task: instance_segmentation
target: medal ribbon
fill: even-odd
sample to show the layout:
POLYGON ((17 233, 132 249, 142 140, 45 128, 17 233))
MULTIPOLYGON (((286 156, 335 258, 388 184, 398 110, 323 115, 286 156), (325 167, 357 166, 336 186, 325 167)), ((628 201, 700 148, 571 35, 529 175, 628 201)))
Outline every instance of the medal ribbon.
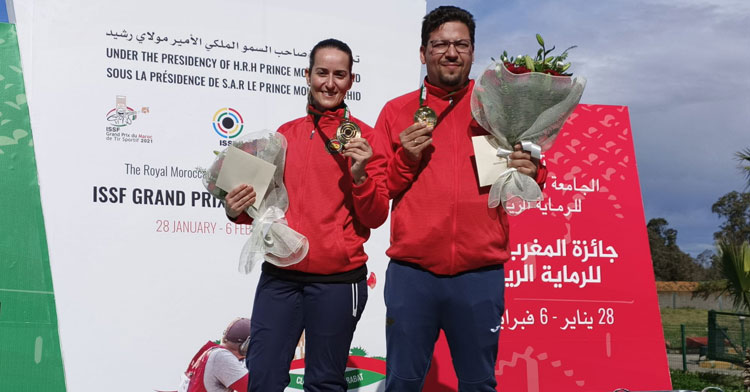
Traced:
MULTIPOLYGON (((343 117, 342 117, 327 113, 322 113, 316 110, 312 106, 308 106, 307 113, 322 117, 324 116, 329 118, 338 119, 341 121, 339 127, 346 122, 350 122, 350 112, 347 106, 344 107, 344 113, 343 117)), ((330 143, 334 141, 340 141, 335 137, 329 140, 326 144, 326 148, 331 152, 330 143)), ((340 144, 341 148, 339 149, 335 149, 333 150, 340 153, 343 148, 343 143, 340 144)), ((353 125, 356 127, 356 124, 353 125)), ((312 140, 312 133, 311 138, 312 140)))
MULTIPOLYGON (((426 105, 427 96, 427 92, 426 88, 424 84, 422 84, 420 88, 420 107, 424 107, 428 105, 426 105)), ((441 97, 439 98, 442 99, 448 98, 457 93, 461 91, 464 88, 460 88, 441 97)))
POLYGON ((424 84, 422 84, 420 88, 420 99, 419 106, 422 107, 426 106, 425 103, 427 96, 427 92, 424 84))
POLYGON ((349 121, 350 115, 350 113, 347 106, 344 107, 344 113, 343 117, 340 117, 332 114, 326 113, 322 113, 316 110, 310 106, 308 106, 307 111, 308 114, 313 114, 319 116, 323 116, 327 117, 341 120, 345 121, 349 121))

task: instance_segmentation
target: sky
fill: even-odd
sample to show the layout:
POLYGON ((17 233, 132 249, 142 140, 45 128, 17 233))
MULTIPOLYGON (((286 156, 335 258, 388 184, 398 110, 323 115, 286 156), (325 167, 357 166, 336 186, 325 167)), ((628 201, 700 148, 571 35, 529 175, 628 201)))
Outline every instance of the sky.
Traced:
POLYGON ((9 20, 8 15, 6 3, 4 0, 0 0, 0 23, 8 23, 9 20))
POLYGON ((637 0, 594 2, 590 1, 515 1, 463 0, 451 2, 427 0, 427 11, 441 5, 455 5, 472 12, 477 23, 473 78, 504 50, 511 54, 535 54, 538 47, 534 34, 540 33, 548 46, 557 45, 553 55, 572 45, 579 46, 569 52, 570 71, 588 80, 581 104, 628 105, 633 134, 646 220, 662 216, 678 233, 678 246, 695 257, 706 249, 714 250, 713 235, 722 221, 711 210, 711 206, 723 195, 732 191, 747 191, 745 178, 738 167, 734 153, 750 146, 750 3, 746 0, 637 0))

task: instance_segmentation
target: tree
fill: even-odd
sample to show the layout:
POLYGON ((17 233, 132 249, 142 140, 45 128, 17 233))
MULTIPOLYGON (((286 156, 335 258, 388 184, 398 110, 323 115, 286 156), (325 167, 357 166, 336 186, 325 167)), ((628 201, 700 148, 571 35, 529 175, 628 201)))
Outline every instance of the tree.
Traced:
POLYGON ((729 240, 724 239, 719 241, 718 247, 723 273, 727 280, 726 290, 733 299, 735 308, 750 312, 750 247, 746 241, 739 245, 729 240))
MULTIPOLYGON (((745 277, 747 277, 750 262, 748 259, 750 256, 750 251, 748 251, 748 235, 743 238, 740 232, 734 239, 732 244, 727 244, 727 246, 732 246, 737 247, 737 243, 740 241, 744 241, 739 248, 744 254, 741 256, 744 261, 744 268, 742 271, 745 277)), ((736 157, 740 162, 739 166, 746 176, 747 183, 747 187, 750 188, 750 148, 745 149, 736 153, 736 157)), ((745 356, 743 376, 744 376, 744 384, 747 391, 750 391, 750 352, 746 351, 745 356)), ((747 293, 743 297, 745 300, 745 308, 750 311, 750 304, 747 300, 747 293)), ((731 282, 731 277, 729 281, 731 282)))
POLYGON ((718 255, 712 250, 706 249, 698 255, 695 259, 697 264, 698 264, 705 269, 705 280, 717 280, 722 279, 722 269, 720 263, 720 259, 718 255))
POLYGON ((714 264, 714 251, 707 249, 702 252, 695 258, 696 262, 702 267, 707 269, 712 267, 714 264))
POLYGON ((736 153, 736 157, 740 163, 740 168, 744 173, 746 177, 748 183, 748 187, 750 187, 750 147, 736 153))
POLYGON ((668 222, 663 218, 655 218, 650 220, 647 224, 647 229, 649 230, 649 234, 653 232, 664 246, 669 247, 676 246, 677 230, 672 228, 668 228, 668 222))
POLYGON ((663 218, 653 218, 647 224, 649 242, 656 280, 663 281, 697 281, 706 279, 706 270, 696 263, 690 255, 681 251, 676 243, 677 239, 677 230, 668 227, 668 222, 663 218))
POLYGON ((721 230, 713 234, 716 240, 725 239, 740 244, 745 241, 750 241, 750 193, 742 193, 735 191, 726 194, 713 204, 712 208, 712 212, 725 219, 725 222, 719 226, 721 230))

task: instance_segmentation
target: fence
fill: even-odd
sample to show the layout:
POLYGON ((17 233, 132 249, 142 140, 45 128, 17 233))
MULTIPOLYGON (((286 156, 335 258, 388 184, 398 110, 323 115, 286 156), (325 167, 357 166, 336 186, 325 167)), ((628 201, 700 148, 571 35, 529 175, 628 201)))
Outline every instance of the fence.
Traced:
POLYGON ((742 368, 744 359, 743 353, 750 349, 750 325, 744 325, 750 322, 750 314, 709 311, 706 326, 663 326, 670 368, 674 369, 691 370, 698 370, 697 367, 702 367, 705 371, 707 367, 718 371, 727 370, 736 370, 742 368))
POLYGON ((664 334, 667 345, 667 351, 669 362, 669 367, 673 369, 681 369, 685 371, 689 370, 694 371, 698 367, 699 361, 707 359, 708 334, 708 326, 690 326, 680 325, 678 326, 664 326, 664 334))
POLYGON ((732 313, 726 312, 708 311, 708 319, 707 354, 708 359, 724 361, 742 365, 744 359, 744 354, 748 348, 747 335, 750 331, 746 331, 746 322, 750 322, 748 314, 732 313))

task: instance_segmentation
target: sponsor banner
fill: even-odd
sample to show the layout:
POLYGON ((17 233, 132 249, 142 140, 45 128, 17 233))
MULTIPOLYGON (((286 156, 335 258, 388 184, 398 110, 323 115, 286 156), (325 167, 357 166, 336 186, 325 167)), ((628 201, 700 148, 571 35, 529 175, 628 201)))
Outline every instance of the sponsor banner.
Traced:
MULTIPOLYGON (((136 0, 127 4, 75 0, 63 4, 48 0, 34 1, 31 52, 27 62, 33 67, 32 121, 39 130, 37 144, 43 205, 48 227, 52 271, 58 301, 60 333, 69 390, 87 392, 108 384, 113 391, 174 390, 194 351, 208 339, 218 338, 228 322, 238 316, 250 317, 259 268, 248 276, 238 272, 238 257, 251 227, 228 222, 222 205, 203 188, 201 167, 209 167, 215 155, 241 136, 264 130, 273 131, 286 122, 305 115, 308 89, 304 74, 313 45, 331 36, 345 41, 353 50, 355 81, 346 98, 353 115, 373 125, 385 101, 417 87, 420 83, 418 57, 420 23, 425 11, 425 1, 415 0, 355 4, 344 2, 321 5, 297 0, 282 2, 189 1, 173 4, 136 0)), ((368 305, 352 344, 374 355, 385 357, 382 281, 386 265, 387 223, 365 247, 371 256, 368 305)))
MULTIPOLYGON (((487 333, 500 332, 499 356, 495 371, 499 391, 609 391, 619 388, 631 390, 660 390, 671 389, 668 365, 660 318, 627 106, 580 105, 567 121, 553 147, 544 154, 549 173, 544 192, 544 201, 536 205, 517 205, 524 210, 519 216, 510 217, 511 259, 505 266, 506 306, 501 325, 487 327, 487 333)), ((446 342, 442 336, 436 348, 436 356, 428 390, 455 389, 457 384, 446 342)))

